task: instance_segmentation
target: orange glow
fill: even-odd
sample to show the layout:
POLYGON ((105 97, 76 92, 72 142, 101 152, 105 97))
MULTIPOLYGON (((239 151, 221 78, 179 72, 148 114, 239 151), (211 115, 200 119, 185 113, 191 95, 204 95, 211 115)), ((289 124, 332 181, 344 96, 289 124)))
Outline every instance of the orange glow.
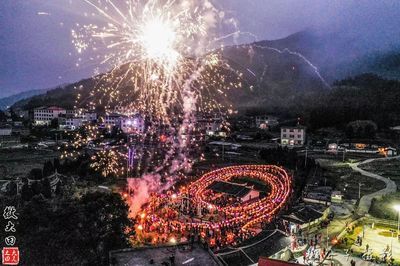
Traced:
MULTIPOLYGON (((245 239, 257 234, 249 229, 262 222, 270 222, 279 210, 283 207, 290 196, 292 184, 291 176, 282 168, 272 165, 242 165, 227 167, 208 172, 195 181, 183 188, 178 193, 174 193, 170 190, 163 194, 154 193, 147 206, 144 210, 148 218, 145 222, 152 222, 144 229, 145 233, 155 233, 156 228, 164 228, 171 233, 185 233, 186 228, 190 228, 194 227, 199 230, 201 238, 206 239, 206 231, 211 230, 217 232, 224 228, 228 229, 227 233, 221 237, 221 244, 231 243, 235 243, 237 239, 245 239), (244 176, 258 180, 269 185, 270 189, 268 196, 246 204, 220 206, 213 203, 207 187, 216 180, 228 181, 234 178, 239 178, 244 176), (170 207, 171 200, 180 198, 189 198, 196 208, 207 208, 218 213, 219 218, 212 221, 183 221, 179 219, 178 212, 170 207)), ((165 238, 169 242, 173 242, 175 238, 165 238)), ((208 239, 209 244, 213 244, 216 240, 208 239)), ((143 223, 143 219, 139 219, 143 213, 138 218, 138 223, 143 223)))
POLYGON ((168 138, 166 137, 168 136, 162 135, 160 137, 160 141, 164 143, 165 142, 166 142, 168 138))

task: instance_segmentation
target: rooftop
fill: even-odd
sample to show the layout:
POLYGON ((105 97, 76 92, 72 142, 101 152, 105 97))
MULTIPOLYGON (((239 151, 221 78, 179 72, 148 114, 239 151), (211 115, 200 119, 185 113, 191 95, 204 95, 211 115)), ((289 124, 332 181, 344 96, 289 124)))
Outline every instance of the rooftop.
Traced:
POLYGON ((228 182, 220 181, 216 181, 207 187, 210 189, 216 192, 223 193, 239 198, 244 196, 248 194, 253 188, 249 187, 244 184, 240 184, 228 182))
POLYGON ((278 260, 273 259, 266 257, 260 257, 258 261, 258 266, 287 266, 302 265, 300 264, 289 262, 278 260))
POLYGON ((40 107, 34 108, 34 110, 43 110, 47 109, 45 110, 61 111, 65 111, 66 109, 60 107, 54 106, 47 107, 44 106, 40 107))
POLYGON ((12 129, 12 126, 8 124, 0 124, 0 129, 12 129))
POLYGON ((281 250, 286 247, 290 245, 290 239, 284 235, 282 231, 278 230, 274 230, 271 234, 271 231, 261 233, 264 235, 259 240, 243 247, 241 249, 231 250, 226 250, 226 252, 222 252, 216 254, 219 260, 225 265, 235 266, 250 265, 256 263, 259 259, 260 256, 268 257, 273 255, 281 250))
POLYGON ((301 125, 296 125, 298 126, 282 126, 281 129, 306 129, 306 127, 301 125))
POLYGON ((283 218, 290 221, 298 224, 302 224, 310 222, 320 218, 323 216, 323 211, 308 205, 304 205, 306 206, 298 206, 294 207, 292 213, 288 215, 284 215, 283 218))
POLYGON ((195 244, 190 249, 190 245, 184 245, 153 247, 148 247, 132 249, 119 250, 110 252, 110 257, 111 265, 122 265, 126 266, 141 265, 142 266, 149 265, 170 265, 170 256, 174 256, 175 265, 189 265, 187 266, 204 265, 216 266, 218 265, 211 254, 205 249, 195 244), (153 263, 150 261, 153 260, 153 263))

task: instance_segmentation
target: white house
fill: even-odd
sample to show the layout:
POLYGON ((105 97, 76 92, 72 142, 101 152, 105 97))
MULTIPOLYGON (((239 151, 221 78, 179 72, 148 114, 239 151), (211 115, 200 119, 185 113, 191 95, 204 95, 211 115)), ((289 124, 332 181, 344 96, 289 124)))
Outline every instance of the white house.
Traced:
POLYGON ((219 132, 222 130, 224 121, 223 120, 221 117, 210 117, 206 118, 205 117, 201 118, 198 118, 196 123, 200 132, 204 133, 209 136, 220 135, 219 132))
POLYGON ((209 185, 208 188, 209 189, 217 193, 221 193, 234 197, 238 199, 242 202, 246 202, 250 200, 259 198, 260 194, 260 192, 252 187, 245 184, 242 184, 225 181, 216 181, 209 185))
POLYGON ((128 134, 141 133, 143 132, 144 128, 144 121, 140 116, 136 115, 137 116, 129 117, 121 117, 120 122, 120 127, 123 132, 128 134))
POLYGON ((66 109, 54 106, 50 107, 45 107, 35 108, 34 111, 34 124, 37 125, 50 125, 51 121, 56 118, 57 118, 61 115, 66 114, 66 109))
POLYGON ((81 127, 86 123, 94 122, 97 121, 97 113, 93 112, 90 112, 83 109, 78 109, 76 110, 67 110, 66 114, 64 115, 60 115, 59 118, 59 124, 61 129, 69 129, 73 130, 77 129, 81 127))
POLYGON ((11 136, 12 132, 12 126, 10 125, 3 125, 1 126, 0 127, 0 136, 11 136))
POLYGON ((293 127, 282 127, 281 130, 281 145, 284 146, 302 146, 305 144, 306 136, 306 128, 303 126, 297 126, 293 127))
POLYGON ((114 113, 108 113, 110 114, 106 114, 104 118, 104 126, 111 129, 113 127, 117 126, 119 127, 121 123, 121 121, 124 116, 120 114, 114 113))
POLYGON ((267 129, 271 127, 277 126, 279 123, 277 118, 272 116, 257 116, 255 119, 256 127, 262 129, 267 129))
POLYGON ((258 199, 260 195, 260 192, 256 190, 252 189, 249 190, 249 191, 240 198, 242 202, 246 202, 251 200, 254 199, 258 199))
POLYGON ((397 156, 397 154, 398 154, 396 149, 392 147, 388 147, 384 149, 384 155, 388 157, 397 156))

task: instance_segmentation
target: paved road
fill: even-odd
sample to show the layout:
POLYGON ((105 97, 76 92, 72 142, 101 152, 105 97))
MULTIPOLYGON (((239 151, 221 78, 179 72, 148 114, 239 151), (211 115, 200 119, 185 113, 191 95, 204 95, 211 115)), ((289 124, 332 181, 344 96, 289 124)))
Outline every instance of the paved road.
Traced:
POLYGON ((327 265, 336 266, 350 266, 351 259, 352 260, 356 261, 356 266, 374 266, 383 265, 372 262, 363 260, 361 258, 340 253, 333 251, 330 256, 323 261, 322 263, 318 261, 310 261, 304 262, 303 257, 301 256, 297 258, 296 259, 299 264, 317 266, 327 265))
MULTIPOLYGON (((353 260, 356 262, 356 266, 369 266, 382 265, 373 262, 367 261, 365 261, 358 257, 350 256, 336 252, 332 252, 332 258, 335 262, 339 262, 338 263, 334 263, 334 265, 338 265, 336 264, 343 265, 350 265, 350 261, 353 260)), ((330 264, 330 260, 329 259, 324 262, 328 265, 330 264)))
POLYGON ((370 163, 374 161, 381 161, 393 159, 400 158, 400 155, 395 157, 378 158, 372 159, 368 159, 364 161, 356 163, 348 164, 353 170, 361 173, 362 175, 380 180, 385 182, 386 186, 385 188, 376 192, 363 196, 360 201, 357 211, 358 215, 363 216, 367 214, 370 208, 372 199, 377 197, 396 192, 397 190, 397 186, 395 182, 389 179, 384 177, 377 174, 372 173, 359 168, 359 165, 370 163))

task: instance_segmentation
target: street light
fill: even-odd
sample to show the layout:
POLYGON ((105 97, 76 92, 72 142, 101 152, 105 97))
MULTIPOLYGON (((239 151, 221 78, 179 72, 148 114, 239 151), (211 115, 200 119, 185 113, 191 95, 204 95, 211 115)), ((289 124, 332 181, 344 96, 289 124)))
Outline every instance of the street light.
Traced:
POLYGON ((398 221, 397 234, 399 238, 400 228, 400 205, 395 205, 394 208, 398 213, 398 221))
POLYGON ((363 185, 360 181, 358 184, 359 189, 358 190, 358 199, 362 198, 361 197, 361 186, 363 185))

